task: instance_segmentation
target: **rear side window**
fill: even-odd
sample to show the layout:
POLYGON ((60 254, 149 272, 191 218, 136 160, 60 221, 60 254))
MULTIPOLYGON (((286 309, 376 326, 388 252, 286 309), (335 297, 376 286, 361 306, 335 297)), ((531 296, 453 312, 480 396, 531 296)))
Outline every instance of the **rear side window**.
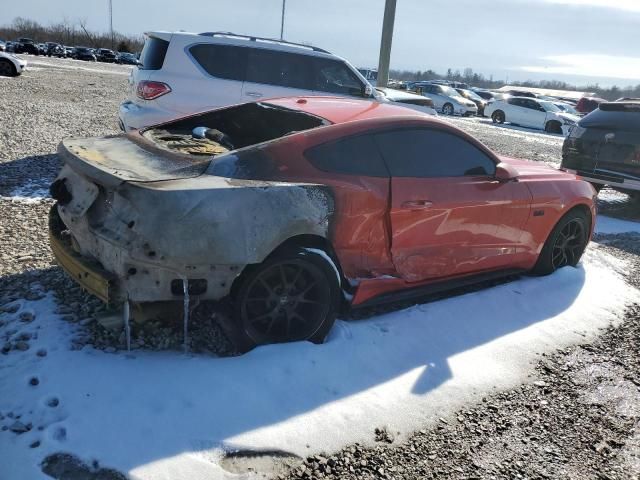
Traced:
POLYGON ((311 83, 311 76, 312 70, 311 57, 303 55, 254 48, 250 48, 248 55, 247 73, 246 81, 251 82, 293 88, 312 90, 311 83))
POLYGON ((375 139, 390 172, 393 177, 419 177, 426 178, 472 176, 489 176, 495 174, 495 163, 486 154, 463 138, 444 131, 424 129, 398 130, 376 134, 375 139))
POLYGON ((314 147, 304 152, 307 159, 317 168, 322 171, 334 173, 378 177, 389 177, 388 171, 371 135, 362 135, 348 138, 314 147))
POLYGON ((141 68, 147 70, 158 70, 162 68, 163 64, 169 44, 169 42, 165 40, 153 37, 148 37, 146 41, 140 56, 141 68))
POLYGON ((197 44, 188 49, 195 60, 208 74, 223 79, 244 81, 245 76, 247 52, 247 48, 227 45, 203 44, 197 44))

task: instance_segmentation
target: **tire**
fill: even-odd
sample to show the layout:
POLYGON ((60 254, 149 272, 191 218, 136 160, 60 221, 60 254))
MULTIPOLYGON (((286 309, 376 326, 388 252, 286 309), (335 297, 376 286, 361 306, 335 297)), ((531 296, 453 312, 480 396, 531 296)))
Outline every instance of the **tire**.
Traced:
POLYGON ((551 232, 545 243, 532 273, 536 275, 547 275, 565 266, 576 266, 578 263, 587 245, 591 226, 591 215, 579 209, 575 209, 570 211, 561 218, 551 232))
POLYGON ((500 110, 497 110, 493 112, 491 116, 493 123, 503 124, 506 120, 504 112, 500 110))
POLYGON ((554 120, 547 122, 545 125, 545 132, 555 134, 562 134, 562 125, 557 121, 552 121, 554 120))
POLYGON ((17 72, 16 68, 14 64, 8 60, 4 59, 0 59, 0 76, 16 76, 17 72))
POLYGON ((232 339, 240 351, 247 351, 259 345, 306 340, 316 343, 322 343, 333 325, 339 307, 340 293, 340 286, 335 268, 326 257, 316 252, 299 248, 291 248, 273 254, 262 263, 245 271, 240 279, 239 289, 234 288, 233 301, 234 330, 232 339))
POLYGON ((444 115, 453 116, 454 114, 454 109, 452 104, 450 103, 445 103, 442 108, 442 112, 444 115))

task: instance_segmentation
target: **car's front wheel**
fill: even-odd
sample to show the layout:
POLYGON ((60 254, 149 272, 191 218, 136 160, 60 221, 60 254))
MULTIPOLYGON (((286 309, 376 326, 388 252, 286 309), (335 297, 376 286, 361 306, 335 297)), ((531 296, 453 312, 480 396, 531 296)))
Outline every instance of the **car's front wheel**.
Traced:
POLYGON ((450 116, 454 115, 454 108, 452 104, 450 103, 445 103, 442 109, 442 113, 445 115, 449 115, 450 116))
POLYGON ((562 133, 562 126, 560 122, 556 121, 550 121, 545 124, 545 130, 547 133, 560 134, 562 133))
POLYGON ((505 116, 504 112, 500 110, 497 110, 492 113, 491 119, 492 118, 493 123, 503 124, 505 121, 505 116))
POLYGON ((0 76, 13 76, 17 75, 17 71, 13 63, 7 60, 1 58, 0 63, 0 76))
POLYGON ((339 303, 340 288, 339 279, 336 268, 327 255, 323 255, 317 250, 293 248, 275 254, 259 265, 250 267, 242 276, 240 285, 233 298, 234 307, 235 341, 240 350, 246 351, 258 345, 306 340, 319 344, 323 341, 334 323, 339 303))
POLYGON ((537 262, 532 273, 539 275, 546 275, 552 273, 558 269, 567 266, 576 266, 578 263, 588 243, 591 226, 591 215, 584 210, 580 209, 575 209, 570 211, 562 217, 551 232, 544 245, 537 262))

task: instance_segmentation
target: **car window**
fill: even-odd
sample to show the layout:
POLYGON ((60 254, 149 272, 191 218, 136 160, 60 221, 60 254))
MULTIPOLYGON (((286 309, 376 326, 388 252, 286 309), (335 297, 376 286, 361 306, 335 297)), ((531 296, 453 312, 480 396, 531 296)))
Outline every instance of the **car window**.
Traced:
POLYGON ((489 176, 495 174, 495 162, 478 148, 459 136, 445 131, 430 129, 407 129, 380 133, 375 135, 376 142, 392 176, 401 177, 419 177, 426 178, 472 176, 489 176))
POLYGON ((360 95, 364 86, 360 80, 344 63, 340 61, 316 57, 305 57, 312 61, 313 67, 311 74, 313 83, 313 90, 329 93, 333 93, 349 95, 360 95))
POLYGON ((139 68, 147 70, 157 70, 161 69, 164 61, 169 44, 169 42, 165 40, 153 37, 149 37, 146 41, 140 56, 141 65, 139 68))
POLYGON ((264 49, 250 48, 248 55, 246 81, 250 82, 302 89, 310 89, 310 75, 311 67, 310 57, 306 56, 283 52, 278 52, 264 49))
POLYGON ((189 50, 195 61, 210 75, 220 78, 232 80, 244 81, 245 76, 247 48, 227 45, 203 44, 198 44, 191 47, 189 50))
POLYGON ((314 147, 306 151, 305 155, 314 166, 322 171, 335 173, 376 177, 388 177, 389 173, 371 135, 361 135, 342 139, 338 141, 324 144, 314 147))

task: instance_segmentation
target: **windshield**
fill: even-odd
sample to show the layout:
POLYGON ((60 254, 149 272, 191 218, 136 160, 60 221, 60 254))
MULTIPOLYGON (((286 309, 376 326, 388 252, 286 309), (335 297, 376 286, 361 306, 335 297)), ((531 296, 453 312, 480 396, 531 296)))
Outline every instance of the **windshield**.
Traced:
POLYGON ((557 106, 550 102, 542 101, 543 102, 539 102, 547 112, 557 112, 561 111, 557 106))
POLYGON ((464 98, 454 89, 450 87, 440 85, 440 89, 441 88, 443 93, 448 96, 450 97, 457 98, 464 100, 464 98))
POLYGON ((463 89, 462 89, 458 92, 466 98, 473 100, 479 101, 483 101, 483 99, 478 95, 472 91, 463 89))

